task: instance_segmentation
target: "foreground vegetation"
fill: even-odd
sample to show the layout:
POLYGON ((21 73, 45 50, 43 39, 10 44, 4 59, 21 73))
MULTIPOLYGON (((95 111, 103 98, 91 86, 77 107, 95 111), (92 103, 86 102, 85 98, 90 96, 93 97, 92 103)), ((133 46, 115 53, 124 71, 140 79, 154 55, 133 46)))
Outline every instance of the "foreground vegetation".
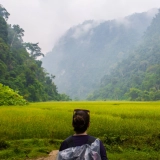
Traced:
POLYGON ((0 83, 0 106, 3 105, 19 105, 23 106, 21 105, 26 105, 27 103, 27 102, 23 97, 18 94, 18 92, 13 90, 7 86, 5 86, 0 83))
POLYGON ((159 149, 160 151, 160 102, 111 102, 47 102, 43 103, 33 103, 26 106, 0 106, 0 113, 0 159, 20 159, 31 158, 41 156, 46 156, 52 149, 58 149, 61 141, 74 132, 71 126, 73 108, 88 108, 91 112, 91 124, 88 133, 101 139, 106 147, 109 159, 112 160, 123 160, 150 159, 156 160, 160 159, 159 149))

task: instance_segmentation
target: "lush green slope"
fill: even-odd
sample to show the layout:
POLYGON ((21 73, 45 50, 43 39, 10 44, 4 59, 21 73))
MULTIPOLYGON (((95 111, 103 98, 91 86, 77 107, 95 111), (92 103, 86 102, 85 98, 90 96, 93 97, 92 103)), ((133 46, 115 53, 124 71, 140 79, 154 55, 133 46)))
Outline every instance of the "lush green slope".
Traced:
POLYGON ((122 61, 111 73, 103 77, 101 81, 101 85, 100 89, 96 91, 91 95, 87 98, 90 100, 101 99, 125 99, 127 98, 131 100, 160 100, 160 11, 153 19, 151 24, 148 28, 144 35, 140 45, 134 51, 127 59, 122 61))
POLYGON ((150 17, 148 11, 143 13, 137 13, 127 17, 121 19, 108 21, 99 22, 93 21, 86 21, 83 23, 73 27, 69 29, 63 37, 59 41, 51 53, 49 53, 42 59, 43 63, 43 67, 45 67, 49 73, 56 75, 55 81, 57 85, 60 92, 64 92, 68 94, 73 98, 77 98, 82 99, 86 98, 87 94, 94 90, 99 86, 100 80, 104 75, 110 73, 110 70, 115 67, 116 64, 123 59, 127 58, 131 51, 139 42, 143 33, 152 20, 152 13, 150 17))
POLYGON ((41 66, 42 62, 38 60, 36 60, 37 57, 43 55, 40 48, 36 42, 36 44, 30 43, 24 43, 22 38, 24 34, 24 30, 18 25, 14 25, 12 26, 7 24, 6 20, 4 18, 9 14, 6 9, 5 10, 1 4, 0 7, 0 83, 1 83, 8 86, 13 89, 19 92, 19 94, 29 101, 41 101, 69 99, 69 97, 64 95, 60 95, 57 90, 57 88, 53 81, 52 82, 52 77, 49 76, 41 66), (29 52, 26 51, 29 50, 29 52))

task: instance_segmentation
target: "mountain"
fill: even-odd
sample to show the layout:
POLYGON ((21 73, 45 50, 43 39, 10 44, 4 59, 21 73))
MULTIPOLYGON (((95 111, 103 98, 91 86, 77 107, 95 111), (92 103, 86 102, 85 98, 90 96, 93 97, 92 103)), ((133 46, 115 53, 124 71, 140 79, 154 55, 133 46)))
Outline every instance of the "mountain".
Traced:
POLYGON ((112 69, 116 67, 117 63, 128 57, 136 46, 140 43, 143 34, 146 30, 157 11, 157 9, 153 9, 147 12, 138 13, 119 19, 111 20, 100 22, 90 20, 82 23, 69 29, 60 39, 51 52, 46 55, 42 60, 42 66, 50 73, 56 76, 55 82, 58 87, 59 92, 68 94, 74 99, 86 99, 87 95, 92 92, 96 89, 98 89, 102 76, 109 74, 112 69))
POLYGON ((128 57, 117 65, 118 66, 114 68, 110 74, 104 76, 101 80, 100 88, 92 93, 88 98, 88 100, 111 100, 115 99, 120 100, 124 99, 140 101, 151 101, 160 100, 160 9, 159 12, 153 19, 150 26, 147 29, 140 43, 128 57))

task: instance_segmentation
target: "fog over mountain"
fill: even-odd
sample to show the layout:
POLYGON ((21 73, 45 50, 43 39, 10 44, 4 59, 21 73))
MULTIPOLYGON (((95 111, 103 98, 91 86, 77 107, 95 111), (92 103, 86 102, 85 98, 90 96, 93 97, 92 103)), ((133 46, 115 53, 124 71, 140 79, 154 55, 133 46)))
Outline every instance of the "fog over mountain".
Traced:
POLYGON ((100 81, 103 76, 110 73, 111 70, 117 66, 117 63, 128 57, 141 40, 147 28, 150 24, 153 18, 158 11, 157 9, 153 9, 146 12, 140 13, 136 13, 123 18, 107 21, 99 21, 89 20, 82 23, 69 29, 59 40, 51 52, 46 55, 42 60, 44 68, 51 74, 55 75, 55 83, 58 87, 59 92, 68 94, 72 99, 86 99, 87 95, 99 87, 100 81))
POLYGON ((105 75, 101 80, 100 87, 88 96, 86 100, 120 100, 143 101, 160 101, 160 44, 160 9, 159 11, 152 20, 151 24, 149 26, 145 32, 140 43, 132 52, 127 58, 122 60, 110 73, 105 75))

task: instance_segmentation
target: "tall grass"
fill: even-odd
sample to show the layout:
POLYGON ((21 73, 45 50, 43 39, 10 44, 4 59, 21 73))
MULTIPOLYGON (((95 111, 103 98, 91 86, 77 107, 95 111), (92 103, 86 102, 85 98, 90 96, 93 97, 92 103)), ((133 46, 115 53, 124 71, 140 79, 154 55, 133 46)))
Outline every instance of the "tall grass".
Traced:
POLYGON ((33 103, 27 106, 0 107, 0 137, 6 140, 16 140, 21 139, 40 138, 64 139, 71 134, 73 134, 73 130, 71 125, 73 109, 78 108, 90 109, 91 121, 89 130, 89 134, 97 137, 101 137, 107 134, 108 135, 136 136, 141 136, 157 134, 160 130, 160 102, 138 102, 134 103, 128 102, 48 102, 44 103, 33 103))

